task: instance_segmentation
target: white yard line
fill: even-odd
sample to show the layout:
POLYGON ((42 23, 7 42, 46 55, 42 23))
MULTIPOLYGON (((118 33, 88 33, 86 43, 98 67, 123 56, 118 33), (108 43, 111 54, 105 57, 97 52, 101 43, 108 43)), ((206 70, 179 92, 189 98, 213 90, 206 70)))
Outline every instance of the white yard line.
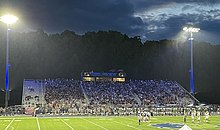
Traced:
POLYGON ((74 128, 72 127, 66 122, 60 118, 59 117, 60 120, 70 128, 72 129, 70 130, 74 130, 74 128))
POLYGON ((11 120, 11 118, 0 118, 0 120, 11 120))
MULTIPOLYGON (((16 121, 17 119, 20 120, 24 120, 35 119, 35 117, 25 117, 21 118, 23 117, 19 117, 17 118, 16 116, 16 121)), ((0 120, 11 120, 13 118, 0 118, 0 120)))
POLYGON ((125 126, 135 129, 140 130, 142 129, 140 129, 135 127, 127 124, 128 125, 115 121, 111 121, 125 126))
POLYGON ((5 129, 6 130, 8 129, 15 119, 14 117, 12 120, 5 129))
POLYGON ((40 130, 40 126, 39 121, 37 116, 36 118, 37 122, 38 130, 40 130))
POLYGON ((93 122, 83 118, 82 119, 88 122, 101 128, 105 130, 109 130, 108 129, 104 127, 93 122))

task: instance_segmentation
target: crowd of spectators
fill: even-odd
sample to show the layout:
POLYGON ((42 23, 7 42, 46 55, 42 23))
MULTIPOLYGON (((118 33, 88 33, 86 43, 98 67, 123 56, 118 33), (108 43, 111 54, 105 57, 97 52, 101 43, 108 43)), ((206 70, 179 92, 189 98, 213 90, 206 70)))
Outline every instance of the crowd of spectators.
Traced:
POLYGON ((44 81, 45 93, 45 100, 47 105, 45 107, 47 113, 53 113, 58 114, 63 113, 71 113, 75 115, 84 113, 85 114, 96 114, 100 115, 111 114, 122 114, 127 115, 133 113, 137 113, 138 110, 134 108, 142 108, 152 106, 159 106, 172 105, 179 106, 188 105, 193 102, 189 94, 183 89, 174 81, 154 80, 129 80, 125 82, 116 82, 104 81, 94 82, 82 81, 71 79, 49 79, 44 81))
MULTIPOLYGON (((42 82, 43 88, 44 97, 43 102, 34 108, 30 109, 20 106, 4 108, 0 108, 0 115, 26 114, 28 110, 32 112, 36 112, 37 114, 64 115, 66 114, 71 115, 131 115, 136 115, 142 111, 151 111, 152 114, 157 115, 179 115, 183 112, 183 108, 188 106, 194 102, 194 100, 192 96, 175 81, 161 80, 128 80, 125 82, 99 81, 83 81, 71 79, 62 79, 46 79, 42 82)), ((219 106, 213 106, 209 108, 211 108, 219 114, 220 108, 219 106)))
POLYGON ((105 82, 107 81, 101 82, 83 82, 82 84, 90 100, 90 105, 94 105, 96 106, 104 104, 110 104, 116 106, 133 106, 138 104, 140 98, 141 103, 138 105, 165 105, 169 104, 180 105, 188 105, 193 102, 193 101, 188 93, 183 89, 174 81, 152 80, 130 80, 126 82, 105 82))
POLYGON ((130 80, 129 83, 129 85, 135 94, 137 94, 142 103, 142 105, 167 105, 172 104, 180 106, 185 106, 193 103, 193 101, 189 94, 174 81, 155 80, 130 80))
POLYGON ((124 106, 130 107, 137 103, 134 97, 131 89, 128 83, 115 82, 103 81, 101 82, 82 82, 82 84, 81 84, 85 91, 86 95, 88 95, 89 100, 91 105, 96 107, 102 105, 107 105, 107 104, 111 105, 115 107, 124 106))
POLYGON ((45 94, 45 98, 46 104, 45 109, 47 113, 58 113, 56 114, 62 113, 66 113, 69 111, 79 111, 80 108, 83 107, 84 104, 86 104, 84 95, 83 94, 82 90, 80 87, 80 81, 72 79, 48 79, 44 81, 45 94))
POLYGON ((22 105, 16 105, 14 106, 10 106, 6 108, 0 107, 0 116, 12 116, 16 115, 25 114, 24 106, 23 108, 22 105))

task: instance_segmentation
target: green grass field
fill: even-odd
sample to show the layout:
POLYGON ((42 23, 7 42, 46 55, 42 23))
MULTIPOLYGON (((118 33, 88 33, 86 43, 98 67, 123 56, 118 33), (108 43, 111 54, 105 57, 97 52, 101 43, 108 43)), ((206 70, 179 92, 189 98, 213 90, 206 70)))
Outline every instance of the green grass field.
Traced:
MULTIPOLYGON (((171 130, 177 130, 180 128, 158 128, 150 125, 155 124, 168 124, 166 123, 175 124, 179 124, 183 125, 183 117, 178 117, 160 116, 152 117, 150 122, 142 122, 140 126, 138 123, 138 118, 133 116, 125 117, 109 117, 105 116, 105 117, 100 116, 96 117, 20 117, 14 116, 16 117, 0 117, 0 130, 159 130, 164 129, 171 130)), ((195 123, 191 123, 191 118, 187 116, 187 120, 186 124, 194 130, 220 130, 220 116, 211 116, 209 122, 207 123, 204 122, 204 117, 201 117, 201 124, 195 123)))

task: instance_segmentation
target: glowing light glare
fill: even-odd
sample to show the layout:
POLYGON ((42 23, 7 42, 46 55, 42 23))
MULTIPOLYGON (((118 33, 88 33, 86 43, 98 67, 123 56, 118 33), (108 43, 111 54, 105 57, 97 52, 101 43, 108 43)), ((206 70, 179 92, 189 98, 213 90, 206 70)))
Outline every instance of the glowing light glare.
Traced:
POLYGON ((183 31, 188 32, 199 32, 200 28, 187 27, 185 27, 184 26, 183 31))
POLYGON ((18 18, 15 16, 11 15, 7 14, 9 15, 5 15, 1 17, 0 16, 0 21, 1 21, 7 24, 13 24, 17 22, 18 18))
POLYGON ((178 34, 170 39, 175 39, 180 45, 180 43, 183 44, 187 39, 187 37, 183 31, 178 32, 180 33, 176 33, 178 34))

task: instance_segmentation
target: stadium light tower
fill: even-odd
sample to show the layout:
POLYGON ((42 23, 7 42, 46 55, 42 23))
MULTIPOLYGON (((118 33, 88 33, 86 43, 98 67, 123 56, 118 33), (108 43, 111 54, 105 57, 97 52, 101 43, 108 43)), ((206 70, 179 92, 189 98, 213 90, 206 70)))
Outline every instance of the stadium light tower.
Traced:
POLYGON ((4 22, 7 26, 7 34, 6 49, 6 63, 5 78, 6 78, 5 81, 5 86, 6 84, 5 91, 5 107, 8 107, 9 93, 9 64, 8 60, 9 54, 9 30, 10 30, 9 26, 17 22, 18 18, 15 16, 8 14, 6 15, 5 15, 1 17, 0 16, 0 21, 4 22))
POLYGON ((189 73, 190 71, 190 92, 193 96, 194 94, 194 78, 193 63, 193 41, 194 37, 193 39, 193 33, 199 32, 200 28, 189 27, 185 27, 184 26, 183 31, 191 33, 190 34, 190 39, 189 37, 190 43, 190 52, 191 56, 190 54, 191 60, 191 66, 190 64, 191 67, 189 73))

